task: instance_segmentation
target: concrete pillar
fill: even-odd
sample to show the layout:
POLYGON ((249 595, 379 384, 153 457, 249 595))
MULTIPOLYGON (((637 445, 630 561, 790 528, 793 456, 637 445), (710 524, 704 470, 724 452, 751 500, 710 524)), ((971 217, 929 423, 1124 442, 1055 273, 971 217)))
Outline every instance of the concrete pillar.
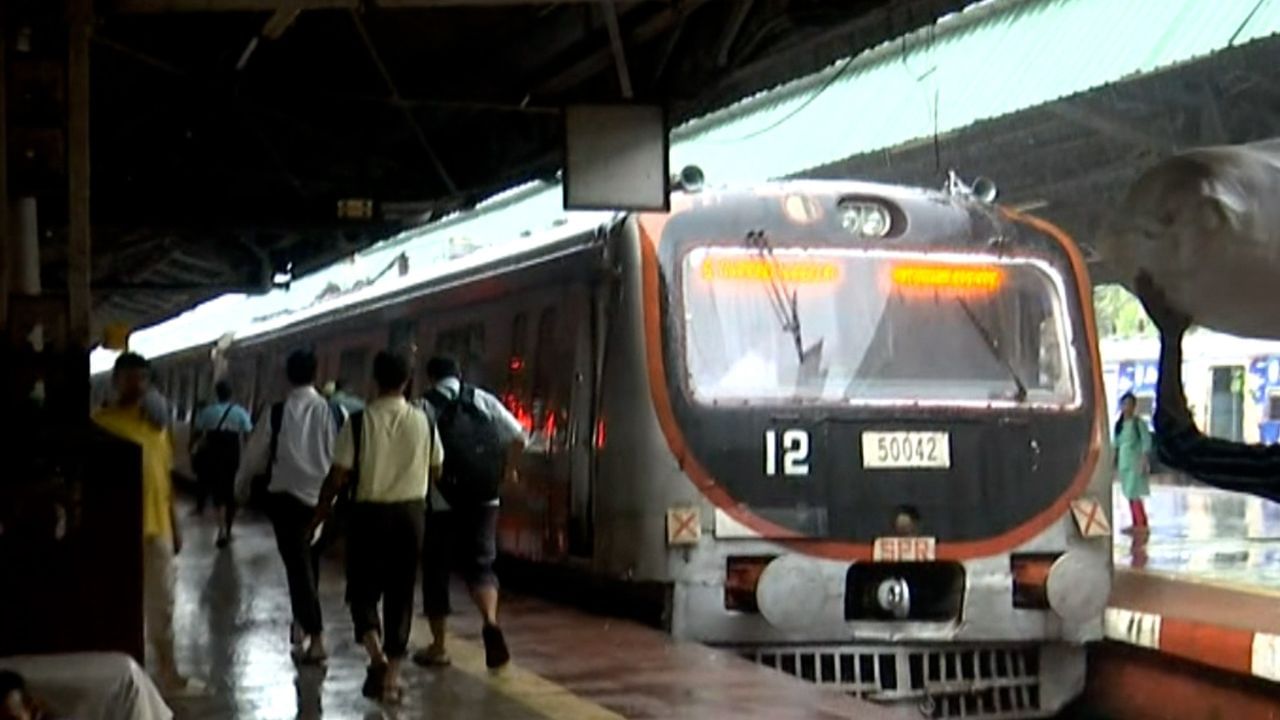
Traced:
POLYGON ((89 105, 90 101, 90 38, 93 14, 93 0, 69 0, 68 99, 67 143, 69 178, 68 284, 70 344, 87 349, 90 345, 92 303, 91 290, 90 161, 89 105))
POLYGON ((7 74, 7 25, 5 19, 7 12, 0 11, 0 331, 8 326, 9 273, 10 269, 8 205, 7 164, 8 139, 7 134, 7 105, 5 94, 8 79, 7 74))
POLYGON ((42 291, 40 268, 39 237, 37 215, 37 203, 35 197, 22 197, 14 202, 11 209, 10 257, 12 260, 10 268, 10 288, 13 293, 34 296, 40 295, 42 291))

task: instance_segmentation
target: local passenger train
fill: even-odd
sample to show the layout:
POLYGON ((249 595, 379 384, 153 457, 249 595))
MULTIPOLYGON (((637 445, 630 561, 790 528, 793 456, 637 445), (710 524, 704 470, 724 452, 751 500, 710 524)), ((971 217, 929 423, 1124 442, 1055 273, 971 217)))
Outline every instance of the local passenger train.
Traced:
MULTIPOLYGON (((1084 687, 1085 642, 1100 639, 1111 570, 1106 413, 1088 275, 1075 243, 1044 221, 996 207, 964 191, 932 191, 862 183, 816 181, 675 194, 669 214, 624 214, 595 231, 564 235, 530 250, 233 342, 217 350, 233 383, 257 410, 284 393, 283 358, 295 346, 313 346, 321 357, 322 375, 363 387, 374 352, 389 345, 420 347, 418 366, 433 351, 457 355, 470 379, 495 390, 534 434, 518 483, 504 488, 500 543, 504 556, 551 571, 652 600, 675 636, 723 646, 809 680, 879 700, 917 702, 934 717, 1024 717, 1053 714, 1084 687)), ((197 391, 212 384, 209 346, 154 359, 159 381, 186 417, 197 391)))

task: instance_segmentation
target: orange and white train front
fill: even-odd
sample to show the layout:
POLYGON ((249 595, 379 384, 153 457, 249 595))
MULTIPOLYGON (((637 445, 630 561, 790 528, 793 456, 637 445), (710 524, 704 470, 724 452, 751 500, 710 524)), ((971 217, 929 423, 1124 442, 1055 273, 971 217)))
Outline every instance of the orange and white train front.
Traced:
POLYGON ((598 527, 597 563, 626 557, 613 571, 670 582, 672 630, 691 639, 737 647, 758 660, 812 680, 878 699, 922 701, 936 716, 1021 717, 1050 714, 1081 691, 1084 677, 1084 642, 1100 638, 1110 581, 1109 474, 1090 288, 1083 260, 1070 238, 1043 221, 1006 211, 966 195, 858 183, 810 182, 680 196, 674 212, 632 220, 620 267, 635 292, 618 316, 637 320, 637 369, 648 397, 627 397, 629 381, 617 375, 605 385, 604 414, 629 444, 602 452, 596 518, 612 517, 610 528, 598 527), (666 541, 659 553, 645 551, 655 522, 662 522, 666 541))

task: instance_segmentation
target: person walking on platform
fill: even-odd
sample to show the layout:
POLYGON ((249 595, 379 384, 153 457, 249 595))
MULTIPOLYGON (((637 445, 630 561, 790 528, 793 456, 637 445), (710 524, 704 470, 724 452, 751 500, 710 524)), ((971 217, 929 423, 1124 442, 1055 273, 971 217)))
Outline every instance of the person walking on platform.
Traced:
POLYGON ((171 476, 173 461, 172 443, 168 430, 156 424, 148 417, 144 403, 150 381, 150 363, 140 355, 126 351, 115 362, 112 378, 116 395, 114 403, 95 412, 93 421, 106 431, 141 447, 141 464, 143 594, 146 635, 154 658, 158 685, 165 694, 172 695, 198 691, 199 684, 182 676, 177 667, 174 643, 173 616, 175 597, 174 557, 182 549, 182 538, 176 516, 171 476))
POLYGON ((266 474, 267 512, 274 529, 278 550, 285 567, 293 617, 290 636, 294 657, 305 663, 323 663, 327 657, 323 636, 323 622, 318 591, 320 551, 313 543, 308 526, 321 495, 321 489, 332 463, 336 431, 330 406, 313 386, 317 370, 317 361, 313 352, 300 350, 292 353, 286 360, 286 375, 293 388, 286 400, 272 405, 268 423, 259 423, 251 438, 237 477, 237 497, 243 501, 250 497, 254 480, 266 474))
POLYGON ((433 638, 432 644, 414 655, 415 663, 431 668, 451 664, 446 645, 446 619, 451 610, 449 583, 452 571, 457 571, 467 584, 470 594, 484 621, 482 634, 488 668, 500 668, 509 662, 510 654, 498 622, 499 583, 492 566, 496 558, 496 534, 499 506, 498 488, 504 476, 513 479, 519 456, 527 444, 527 437, 519 422, 494 395, 462 382, 458 364, 450 357, 432 357, 428 362, 426 372, 431 388, 424 399, 423 407, 436 423, 444 446, 444 472, 440 483, 434 484, 428 500, 427 536, 423 551, 423 601, 433 638))
POLYGON ((1159 459, 1164 465, 1183 472, 1205 483, 1225 490, 1248 493, 1280 503, 1280 445, 1251 444, 1235 442, 1205 436, 1196 426, 1188 407, 1182 381, 1182 338, 1193 322, 1190 315, 1173 306, 1159 287, 1144 273, 1136 277, 1135 290, 1148 315, 1159 330, 1161 340, 1154 443, 1159 459))
POLYGON ((346 490, 351 498, 346 540, 347 592, 357 641, 363 644, 370 661, 362 692, 368 698, 396 704, 403 698, 398 674, 409 645, 416 576, 423 539, 425 500, 430 484, 440 476, 444 452, 434 425, 422 411, 407 402, 403 395, 409 379, 409 365, 405 357, 382 351, 374 359, 374 377, 380 395, 363 410, 352 414, 338 435, 332 471, 325 484, 310 528, 313 535, 327 518, 338 495, 346 490))
POLYGON ((234 487, 243 441, 252 430, 252 422, 248 412, 241 406, 232 401, 233 391, 229 382, 223 380, 216 382, 215 391, 218 401, 202 409, 194 420, 191 447, 192 466, 196 473, 198 482, 197 514, 202 512, 207 498, 211 495, 215 506, 221 509, 222 516, 216 543, 218 548, 225 548, 230 541, 236 506, 234 487))
POLYGON ((1122 491, 1129 503, 1132 517, 1132 526, 1126 531, 1136 535, 1150 532, 1143 499, 1150 493, 1148 478, 1150 470, 1149 458, 1152 447, 1152 439, 1146 418, 1137 413, 1137 400, 1133 393, 1125 393, 1121 399, 1121 413, 1114 426, 1115 458, 1122 491))

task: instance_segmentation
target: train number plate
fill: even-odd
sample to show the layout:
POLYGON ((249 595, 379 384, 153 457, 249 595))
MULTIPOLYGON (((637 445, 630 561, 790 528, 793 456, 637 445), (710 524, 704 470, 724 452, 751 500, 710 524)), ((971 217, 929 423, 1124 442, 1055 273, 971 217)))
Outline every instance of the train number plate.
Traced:
POLYGON ((932 537, 884 537, 875 539, 873 549, 873 560, 877 562, 928 562, 936 560, 936 539, 932 537))
POLYGON ((929 468, 949 468, 951 464, 949 433, 944 431, 868 431, 861 434, 862 458, 863 467, 872 469, 929 468))

